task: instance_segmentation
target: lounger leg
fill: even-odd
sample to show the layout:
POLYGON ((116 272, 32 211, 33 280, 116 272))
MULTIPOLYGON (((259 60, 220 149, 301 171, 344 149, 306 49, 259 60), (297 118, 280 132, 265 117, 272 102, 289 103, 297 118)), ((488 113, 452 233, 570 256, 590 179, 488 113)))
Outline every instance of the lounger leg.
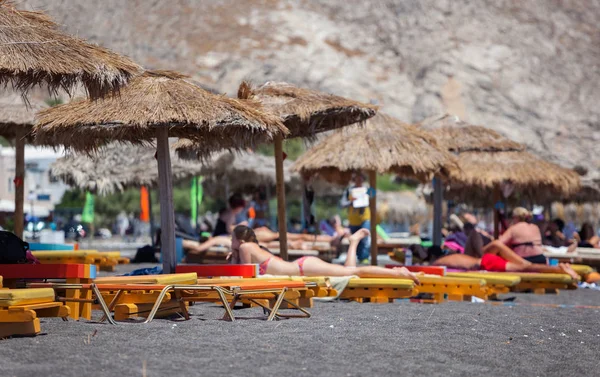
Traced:
POLYGON ((266 321, 272 321, 277 314, 278 316, 278 311, 280 306, 284 299, 287 288, 283 288, 281 292, 280 292, 269 316, 266 321))
POLYGON ((151 322, 158 310, 164 298, 167 293, 172 287, 173 286, 169 285, 163 288, 158 297, 153 307, 146 320, 144 323, 148 323, 151 322))
POLYGON ((97 298, 103 312, 104 312, 104 316, 109 323, 114 325, 118 324, 114 320, 111 315, 111 312, 107 306, 101 293, 95 284, 92 284, 92 289, 97 298))
MULTIPOLYGON (((108 313, 111 313, 118 302, 124 291, 123 290, 119 290, 115 295, 108 306, 108 313)), ((105 313, 101 318, 99 322, 103 322, 107 317, 107 316, 105 313)))
POLYGON ((189 320, 190 318, 189 313, 186 307, 185 302, 182 297, 180 290, 175 289, 175 297, 179 304, 181 310, 182 310, 185 320, 189 320))
POLYGON ((233 306, 234 308, 236 301, 237 303, 237 297, 235 294, 232 300, 231 307, 228 302, 224 293, 220 288, 215 288, 215 289, 218 293, 224 308, 225 308, 226 314, 229 318, 230 321, 235 321, 235 317, 233 313, 233 306))
POLYGON ((306 310, 305 309, 289 300, 285 299, 283 301, 287 303, 287 304, 304 313, 304 315, 291 315, 285 314, 287 315, 282 314, 278 314, 279 317, 292 318, 310 318, 311 314, 306 310))

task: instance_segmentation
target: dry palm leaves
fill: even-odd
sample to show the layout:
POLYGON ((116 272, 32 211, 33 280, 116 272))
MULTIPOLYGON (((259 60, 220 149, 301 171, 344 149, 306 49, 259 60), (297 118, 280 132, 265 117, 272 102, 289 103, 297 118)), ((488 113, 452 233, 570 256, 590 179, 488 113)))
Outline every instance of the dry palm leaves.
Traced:
MULTIPOLYGON (((125 146, 118 143, 111 143, 100 151, 92 156, 85 154, 72 154, 59 159, 51 165, 51 174, 71 186, 97 193, 102 195, 124 190, 131 187, 156 186, 158 182, 157 163, 155 156, 155 149, 146 146, 134 145, 125 146)), ((204 174, 206 168, 198 162, 184 161, 171 155, 172 175, 176 181, 204 174)))
POLYGON ((379 114, 368 120, 364 127, 355 126, 347 127, 332 134, 301 156, 294 165, 294 169, 305 175, 318 175, 324 179, 342 184, 348 183, 353 172, 362 170, 382 173, 391 172, 407 178, 414 178, 421 181, 429 180, 435 173, 445 174, 449 167, 454 167, 453 158, 449 153, 438 147, 436 141, 427 133, 414 127, 405 124, 389 116, 383 114, 379 114))
POLYGON ((11 139, 19 135, 29 134, 33 126, 34 122, 35 112, 47 107, 47 105, 41 101, 35 101, 29 100, 28 104, 21 95, 11 91, 0 91, 0 136, 11 139))
POLYGON ((290 131, 289 138, 300 137, 311 137, 318 133, 343 127, 353 123, 362 122, 376 114, 377 106, 366 104, 341 97, 312 90, 301 88, 282 82, 268 82, 257 88, 251 88, 247 82, 243 82, 240 86, 238 92, 238 98, 258 101, 269 111, 281 117, 285 125, 290 131))
POLYGON ((134 79, 116 95, 94 101, 86 100, 73 102, 46 110, 39 113, 38 123, 35 128, 36 143, 44 145, 63 145, 68 148, 80 151, 91 151, 111 141, 122 141, 139 144, 156 138, 156 129, 160 127, 168 127, 170 137, 190 138, 203 147, 205 155, 217 150, 225 148, 231 149, 252 147, 259 143, 269 141, 278 133, 288 133, 279 118, 250 103, 213 94, 187 81, 183 75, 168 71, 147 71, 134 79))
POLYGON ((55 92, 60 89, 70 92, 78 83, 82 83, 91 97, 96 98, 110 92, 116 91, 132 77, 141 71, 141 67, 130 60, 106 49, 62 33, 51 19, 42 13, 17 10, 10 1, 0 0, 0 84, 12 83, 15 88, 24 92, 37 85, 47 85, 50 90, 55 92))

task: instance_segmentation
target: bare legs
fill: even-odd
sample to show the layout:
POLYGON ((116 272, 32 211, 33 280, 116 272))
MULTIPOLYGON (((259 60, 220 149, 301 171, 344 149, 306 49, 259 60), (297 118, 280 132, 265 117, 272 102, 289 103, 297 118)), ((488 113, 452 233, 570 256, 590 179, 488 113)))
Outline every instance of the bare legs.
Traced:
POLYGON ((209 250, 211 247, 219 245, 225 246, 231 248, 231 237, 227 236, 216 236, 218 237, 213 237, 202 243, 194 241, 188 240, 184 240, 182 245, 184 249, 188 250, 188 253, 193 254, 197 254, 209 250))
POLYGON ((546 264, 535 264, 528 261, 519 256, 511 249, 500 241, 493 241, 484 248, 484 252, 498 255, 507 261, 506 270, 510 272, 526 272, 549 273, 565 273, 569 275, 575 280, 579 280, 579 275, 572 269, 568 263, 561 263, 558 267, 545 265, 546 264))
POLYGON ((446 266, 452 268, 470 270, 475 270, 479 269, 481 259, 473 257, 468 255, 460 254, 452 254, 437 259, 431 264, 437 266, 446 266))
POLYGON ((360 277, 385 278, 407 278, 419 283, 418 277, 414 274, 403 267, 390 269, 376 266, 372 266, 356 267, 356 253, 359 241, 365 237, 369 236, 369 231, 365 229, 361 229, 350 237, 350 243, 347 260, 344 266, 336 265, 328 263, 316 257, 310 257, 304 260, 303 270, 305 276, 351 276, 355 275, 360 277))

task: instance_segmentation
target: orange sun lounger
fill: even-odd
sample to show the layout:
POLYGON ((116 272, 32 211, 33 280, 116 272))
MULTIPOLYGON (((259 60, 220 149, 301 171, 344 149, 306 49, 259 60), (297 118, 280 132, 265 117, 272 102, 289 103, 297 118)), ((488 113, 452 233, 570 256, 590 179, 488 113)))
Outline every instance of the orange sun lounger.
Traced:
POLYGON ((224 284, 190 285, 180 285, 176 284, 164 285, 142 284, 100 284, 96 287, 101 291, 116 291, 149 290, 160 292, 144 324, 152 321, 159 309, 161 304, 168 293, 173 293, 180 306, 180 310, 186 319, 190 319, 185 302, 220 302, 225 309, 225 316, 232 322, 235 318, 232 309, 239 300, 243 299, 251 301, 270 313, 266 320, 271 320, 275 318, 294 317, 310 317, 310 313, 285 297, 287 292, 292 289, 301 291, 308 289, 307 283, 299 281, 282 281, 278 282, 264 281, 224 284), (284 302, 291 307, 301 312, 301 315, 291 315, 280 313, 279 309, 284 302), (271 308, 260 300, 275 298, 275 304, 271 308))

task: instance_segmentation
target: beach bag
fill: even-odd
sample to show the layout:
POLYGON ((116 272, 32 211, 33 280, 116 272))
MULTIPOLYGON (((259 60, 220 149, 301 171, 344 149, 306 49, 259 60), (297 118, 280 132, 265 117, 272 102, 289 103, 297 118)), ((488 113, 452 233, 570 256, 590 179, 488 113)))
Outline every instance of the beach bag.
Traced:
POLYGON ((0 264, 9 264, 28 263, 27 252, 29 249, 29 244, 23 241, 13 233, 5 231, 0 231, 0 264))

